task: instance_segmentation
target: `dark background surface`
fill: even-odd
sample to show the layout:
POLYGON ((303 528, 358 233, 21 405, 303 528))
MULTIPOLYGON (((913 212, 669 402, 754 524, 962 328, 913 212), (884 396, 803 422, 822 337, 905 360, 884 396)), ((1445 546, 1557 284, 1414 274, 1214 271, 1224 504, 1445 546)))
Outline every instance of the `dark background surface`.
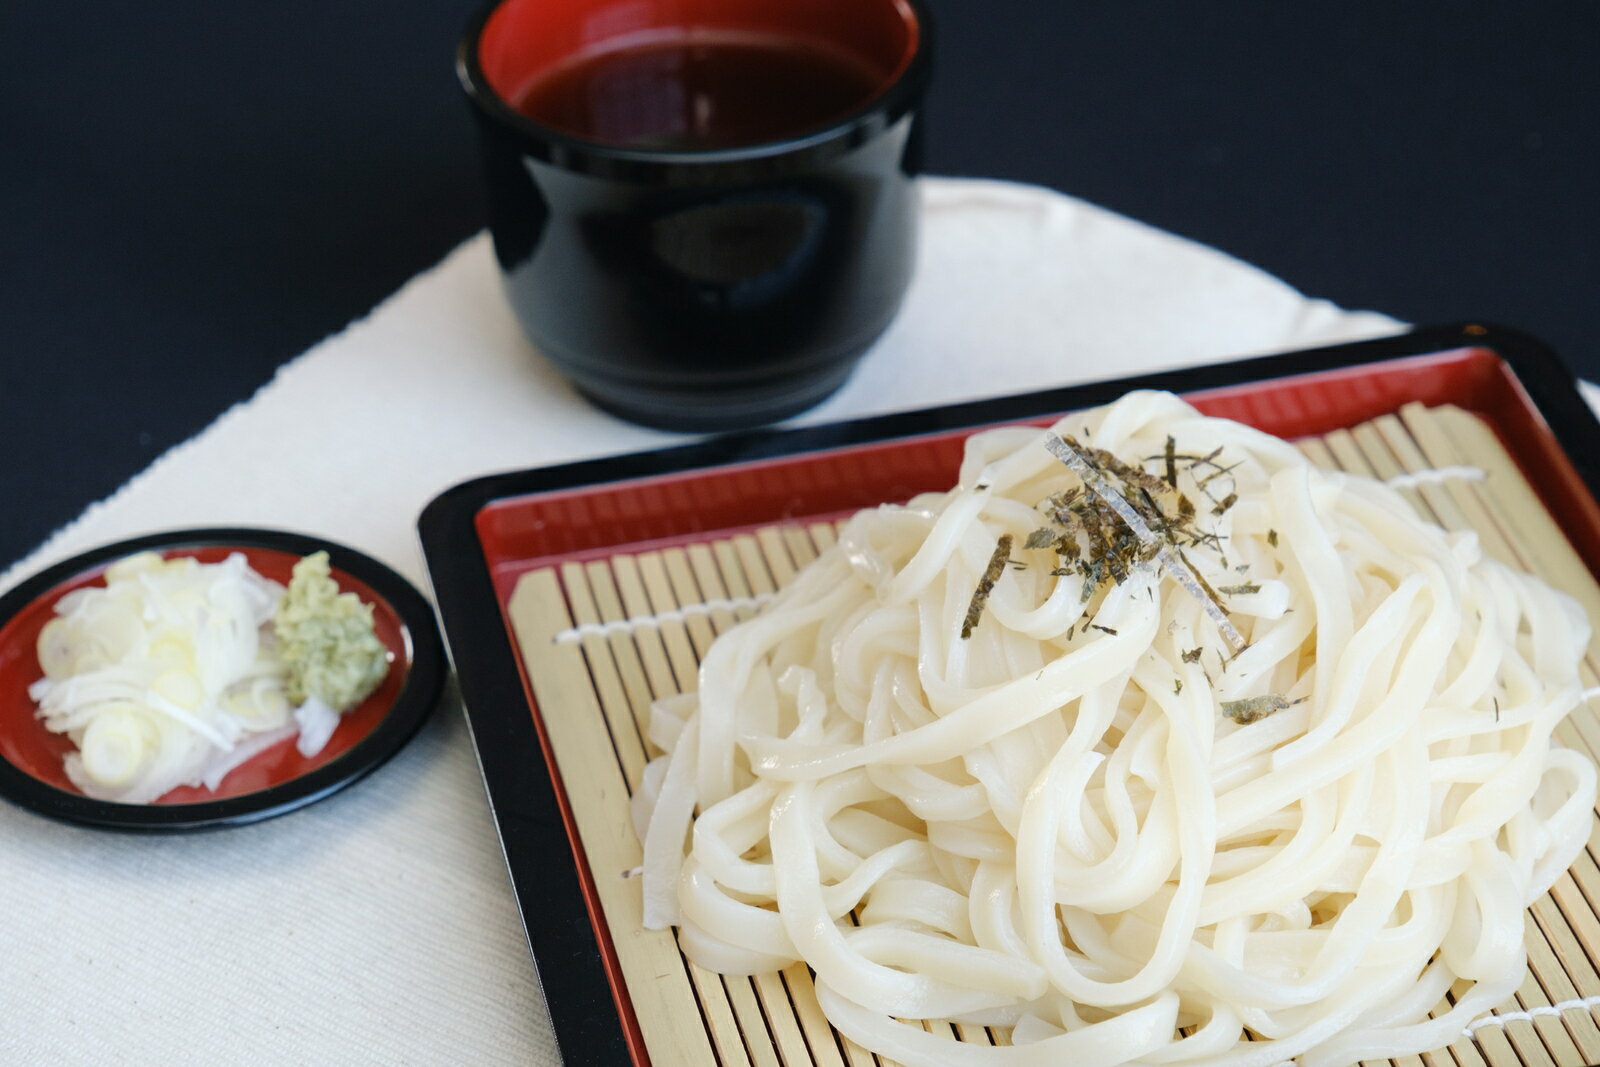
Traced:
MULTIPOLYGON (((279 365, 360 315, 482 225, 482 202, 469 118, 451 69, 455 36, 478 0, 278 0, 273 4, 8 1, 0 7, 0 564, 7 563, 268 380, 279 365)), ((1233 253, 1312 295, 1422 323, 1481 318, 1546 338, 1585 377, 1600 377, 1593 318, 1599 290, 1600 5, 1591 0, 1547 0, 1538 4, 1418 2, 1048 3, 1043 0, 930 0, 938 20, 936 84, 927 109, 928 170, 1045 184, 1233 253)))

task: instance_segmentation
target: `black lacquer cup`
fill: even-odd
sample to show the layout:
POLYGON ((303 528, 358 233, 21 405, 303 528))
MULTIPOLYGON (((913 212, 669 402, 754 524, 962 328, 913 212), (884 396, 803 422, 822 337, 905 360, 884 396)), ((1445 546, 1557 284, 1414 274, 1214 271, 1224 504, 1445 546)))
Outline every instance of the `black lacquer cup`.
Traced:
POLYGON ((507 296, 529 340, 593 402, 625 419, 672 430, 713 431, 773 422, 810 408, 838 389, 899 311, 914 268, 919 212, 915 185, 918 113, 930 68, 930 24, 922 0, 500 0, 472 20, 458 50, 458 73, 475 107, 489 193, 490 226, 507 296))

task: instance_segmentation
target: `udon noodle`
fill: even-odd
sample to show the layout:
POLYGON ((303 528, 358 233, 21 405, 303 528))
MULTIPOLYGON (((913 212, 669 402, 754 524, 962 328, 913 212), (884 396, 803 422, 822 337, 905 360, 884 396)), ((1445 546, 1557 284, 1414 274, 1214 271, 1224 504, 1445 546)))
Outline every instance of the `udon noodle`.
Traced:
POLYGON ((1139 393, 1055 427, 1147 520, 1151 542, 1109 516, 1103 496, 1048 451, 1041 430, 1000 429, 972 437, 954 490, 864 512, 764 610, 713 643, 694 695, 657 705, 649 733, 660 750, 637 799, 647 926, 677 926, 685 953, 721 973, 761 973, 805 961, 828 1020, 857 1043, 906 1064, 1342 1065, 1445 1046, 1517 988, 1525 971, 1523 911, 1583 849, 1595 799, 1595 768, 1551 739, 1554 727, 1582 699, 1578 671, 1590 626, 1571 599, 1484 556, 1475 538, 1425 525, 1396 493, 1373 480, 1315 469, 1289 444, 1156 393, 1139 393), (956 1043, 924 1031, 922 1018, 1014 1027, 1009 1048, 956 1043))

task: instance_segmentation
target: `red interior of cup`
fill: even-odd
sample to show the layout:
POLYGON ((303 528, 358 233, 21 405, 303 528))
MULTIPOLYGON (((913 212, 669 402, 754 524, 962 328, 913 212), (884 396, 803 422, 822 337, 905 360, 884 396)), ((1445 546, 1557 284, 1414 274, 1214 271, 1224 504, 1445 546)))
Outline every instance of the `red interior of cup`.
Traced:
POLYGON ((510 103, 521 99, 532 85, 556 70, 601 53, 658 42, 706 31, 726 31, 801 40, 846 52, 882 77, 874 92, 882 92, 905 72, 918 48, 921 35, 917 17, 907 0, 506 0, 488 17, 478 42, 478 59, 486 80, 497 95, 510 103))
MULTIPOLYGON (((350 591, 372 606, 376 634, 392 654, 390 670, 381 685, 361 704, 345 713, 331 739, 315 757, 302 757, 292 736, 229 772, 214 792, 202 786, 176 788, 154 802, 161 804, 195 803, 239 796, 280 785, 337 759, 373 731, 385 716, 403 687, 410 660, 404 625, 392 606, 364 583, 335 569, 333 575, 342 591, 350 591)), ((36 704, 28 697, 28 687, 42 676, 36 653, 38 634, 54 614, 53 607, 62 595, 77 588, 104 584, 104 572, 113 560, 64 582, 37 598, 0 629, 0 756, 32 777, 66 792, 79 792, 64 773, 63 757, 74 748, 69 738, 47 731, 35 716, 36 704)), ((301 557, 294 553, 254 547, 203 547, 162 552, 165 557, 192 556, 206 563, 219 562, 234 551, 244 554, 252 568, 265 577, 287 585, 293 566, 301 557)))

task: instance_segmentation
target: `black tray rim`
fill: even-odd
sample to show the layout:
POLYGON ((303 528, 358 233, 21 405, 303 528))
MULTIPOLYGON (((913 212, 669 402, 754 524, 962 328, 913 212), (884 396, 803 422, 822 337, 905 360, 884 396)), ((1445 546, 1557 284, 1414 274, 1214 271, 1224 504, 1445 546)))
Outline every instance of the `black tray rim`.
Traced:
POLYGON ((208 548, 261 548, 303 556, 327 550, 331 567, 359 580, 390 605, 403 624, 411 655, 405 682, 386 713, 370 733, 337 759, 278 785, 238 796, 180 804, 125 804, 98 800, 48 785, 0 757, 0 796, 40 816, 93 829, 164 834, 240 827, 293 812, 350 787, 389 761, 413 738, 442 696, 447 659, 433 608, 416 587, 384 563, 339 542, 292 531, 242 527, 205 527, 150 533, 89 549, 33 574, 0 596, 0 626, 57 586, 99 566, 139 552, 208 548))
POLYGON ((1387 336, 822 425, 757 430, 717 436, 679 446, 484 476, 453 486, 430 501, 417 521, 428 576, 524 930, 564 1063, 604 1065, 631 1062, 623 1024, 593 931, 574 853, 542 754, 532 718, 528 713, 520 671, 474 522, 482 509, 497 501, 534 494, 753 462, 980 426, 1104 404, 1135 388, 1186 393, 1382 363, 1466 348, 1488 349, 1505 362, 1547 424, 1593 497, 1600 500, 1600 455, 1590 453, 1600 436, 1600 424, 1580 392, 1576 378, 1549 345, 1528 333, 1482 321, 1420 327, 1387 336))

